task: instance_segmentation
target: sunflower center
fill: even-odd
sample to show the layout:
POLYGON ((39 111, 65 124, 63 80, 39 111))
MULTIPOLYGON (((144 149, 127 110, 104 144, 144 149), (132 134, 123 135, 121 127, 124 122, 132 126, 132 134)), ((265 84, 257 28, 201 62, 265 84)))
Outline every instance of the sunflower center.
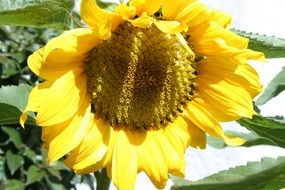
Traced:
POLYGON ((98 44, 92 51, 86 63, 85 67, 88 79, 87 83, 89 92, 91 96, 91 101, 93 112, 98 114, 108 120, 114 126, 119 125, 129 127, 144 129, 148 129, 151 127, 160 127, 175 118, 182 109, 184 103, 190 100, 195 91, 196 66, 192 56, 180 42, 176 36, 164 33, 159 30, 154 26, 147 29, 137 28, 129 24, 123 24, 114 31, 109 39, 98 44))

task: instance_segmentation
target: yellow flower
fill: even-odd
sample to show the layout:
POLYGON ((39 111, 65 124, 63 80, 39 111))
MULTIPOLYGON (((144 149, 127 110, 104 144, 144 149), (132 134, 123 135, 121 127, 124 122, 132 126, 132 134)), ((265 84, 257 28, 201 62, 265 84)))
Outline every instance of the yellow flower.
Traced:
POLYGON ((119 189, 124 190, 133 189, 137 173, 144 171, 157 188, 164 188, 169 174, 184 176, 185 163, 183 155, 187 147, 205 148, 205 133, 223 139, 228 145, 240 145, 244 140, 226 135, 218 122, 232 121, 244 117, 251 117, 254 113, 252 99, 260 92, 261 88, 257 74, 246 62, 250 59, 264 59, 264 54, 247 49, 248 40, 229 31, 230 16, 221 12, 209 9, 198 0, 178 0, 174 2, 169 0, 135 0, 117 6, 114 12, 103 11, 93 0, 82 0, 81 9, 82 18, 89 27, 70 30, 51 40, 42 48, 32 54, 27 61, 31 70, 46 81, 33 88, 27 106, 19 121, 24 125, 28 111, 37 112, 36 122, 42 129, 42 139, 48 151, 48 159, 50 163, 68 154, 65 163, 77 173, 88 173, 106 167, 108 175, 119 189))

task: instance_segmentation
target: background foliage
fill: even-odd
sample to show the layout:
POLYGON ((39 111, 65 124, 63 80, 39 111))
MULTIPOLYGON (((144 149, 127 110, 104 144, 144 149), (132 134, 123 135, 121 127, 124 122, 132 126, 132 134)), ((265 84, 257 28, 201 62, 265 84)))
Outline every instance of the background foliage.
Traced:
MULTIPOLYGON (((27 102, 28 95, 32 87, 42 81, 29 71, 26 61, 30 54, 44 45, 50 39, 62 33, 62 29, 71 29, 81 26, 80 17, 72 11, 74 6, 74 0, 13 0, 9 1, 0 1, 0 38, 0 153, 0 189, 18 190, 25 189, 74 189, 77 183, 85 183, 93 190, 95 179, 107 189, 109 181, 103 178, 105 171, 99 172, 94 175, 76 176, 60 161, 48 166, 46 159, 46 152, 42 149, 40 137, 41 129, 35 125, 35 116, 31 112, 25 130, 19 126, 19 117, 27 102)), ((173 189, 232 189, 236 187, 244 189, 279 189, 285 187, 285 157, 281 157, 277 159, 265 158, 258 162, 252 162, 244 166, 229 169, 197 181, 188 181, 180 178, 172 177, 174 184, 173 189)), ((285 122, 283 117, 268 118, 259 115, 249 119, 242 119, 236 122, 252 132, 245 134, 228 131, 228 133, 244 138, 248 140, 244 146, 252 146, 266 144, 285 148, 285 122)), ((232 31, 250 39, 249 47, 256 50, 265 52, 267 58, 285 57, 285 40, 257 34, 248 33, 237 30, 232 31)), ((271 81, 268 87, 256 102, 258 107, 276 96, 285 89, 285 74, 284 69, 271 81)), ((211 146, 222 149, 226 146, 222 141, 209 137, 208 141, 211 146)), ((113 3, 103 3, 97 0, 102 8, 109 10, 115 8, 113 3)))

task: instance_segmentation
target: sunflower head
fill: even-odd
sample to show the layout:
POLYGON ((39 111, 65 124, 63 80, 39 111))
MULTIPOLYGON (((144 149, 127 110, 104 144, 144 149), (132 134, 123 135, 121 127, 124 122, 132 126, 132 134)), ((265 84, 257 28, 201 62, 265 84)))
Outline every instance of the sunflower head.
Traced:
POLYGON ((183 155, 187 147, 205 148, 206 134, 223 139, 228 145, 239 145, 243 143, 242 139, 226 135, 218 122, 232 121, 244 117, 251 117, 254 113, 252 100, 262 89, 256 72, 247 63, 248 59, 263 60, 264 54, 247 49, 248 40, 232 33, 229 29, 231 19, 229 15, 208 8, 198 0, 179 0, 175 2, 168 0, 132 0, 125 4, 119 4, 112 13, 101 9, 94 0, 81 0, 81 15, 88 27, 68 31, 50 41, 42 48, 32 54, 27 61, 31 70, 45 81, 36 86, 32 91, 26 108, 20 119, 22 126, 26 120, 28 111, 37 112, 37 124, 42 127, 42 139, 48 151, 48 158, 50 162, 67 155, 66 164, 78 173, 87 173, 96 171, 106 167, 108 175, 119 189, 126 190, 134 188, 136 173, 144 171, 157 188, 164 188, 169 174, 183 176, 185 167, 183 155))
POLYGON ((112 126, 119 125, 139 129, 147 129, 151 127, 160 127, 175 118, 183 108, 186 102, 190 100, 195 91, 196 65, 193 55, 186 50, 181 44, 176 36, 162 32, 155 26, 148 28, 137 28, 128 23, 124 23, 117 28, 109 39, 100 43, 92 50, 88 60, 85 64, 87 77, 88 91, 91 96, 91 103, 94 112, 98 113, 100 116, 109 120, 112 126))

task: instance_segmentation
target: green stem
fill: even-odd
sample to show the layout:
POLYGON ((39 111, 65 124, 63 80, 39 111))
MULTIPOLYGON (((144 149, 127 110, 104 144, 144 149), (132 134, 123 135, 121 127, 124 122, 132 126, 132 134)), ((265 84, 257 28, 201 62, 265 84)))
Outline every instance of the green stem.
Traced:
POLYGON ((96 190, 109 190, 110 182, 110 180, 107 175, 106 169, 105 168, 101 170, 94 173, 96 180, 97 184, 96 186, 96 190))

